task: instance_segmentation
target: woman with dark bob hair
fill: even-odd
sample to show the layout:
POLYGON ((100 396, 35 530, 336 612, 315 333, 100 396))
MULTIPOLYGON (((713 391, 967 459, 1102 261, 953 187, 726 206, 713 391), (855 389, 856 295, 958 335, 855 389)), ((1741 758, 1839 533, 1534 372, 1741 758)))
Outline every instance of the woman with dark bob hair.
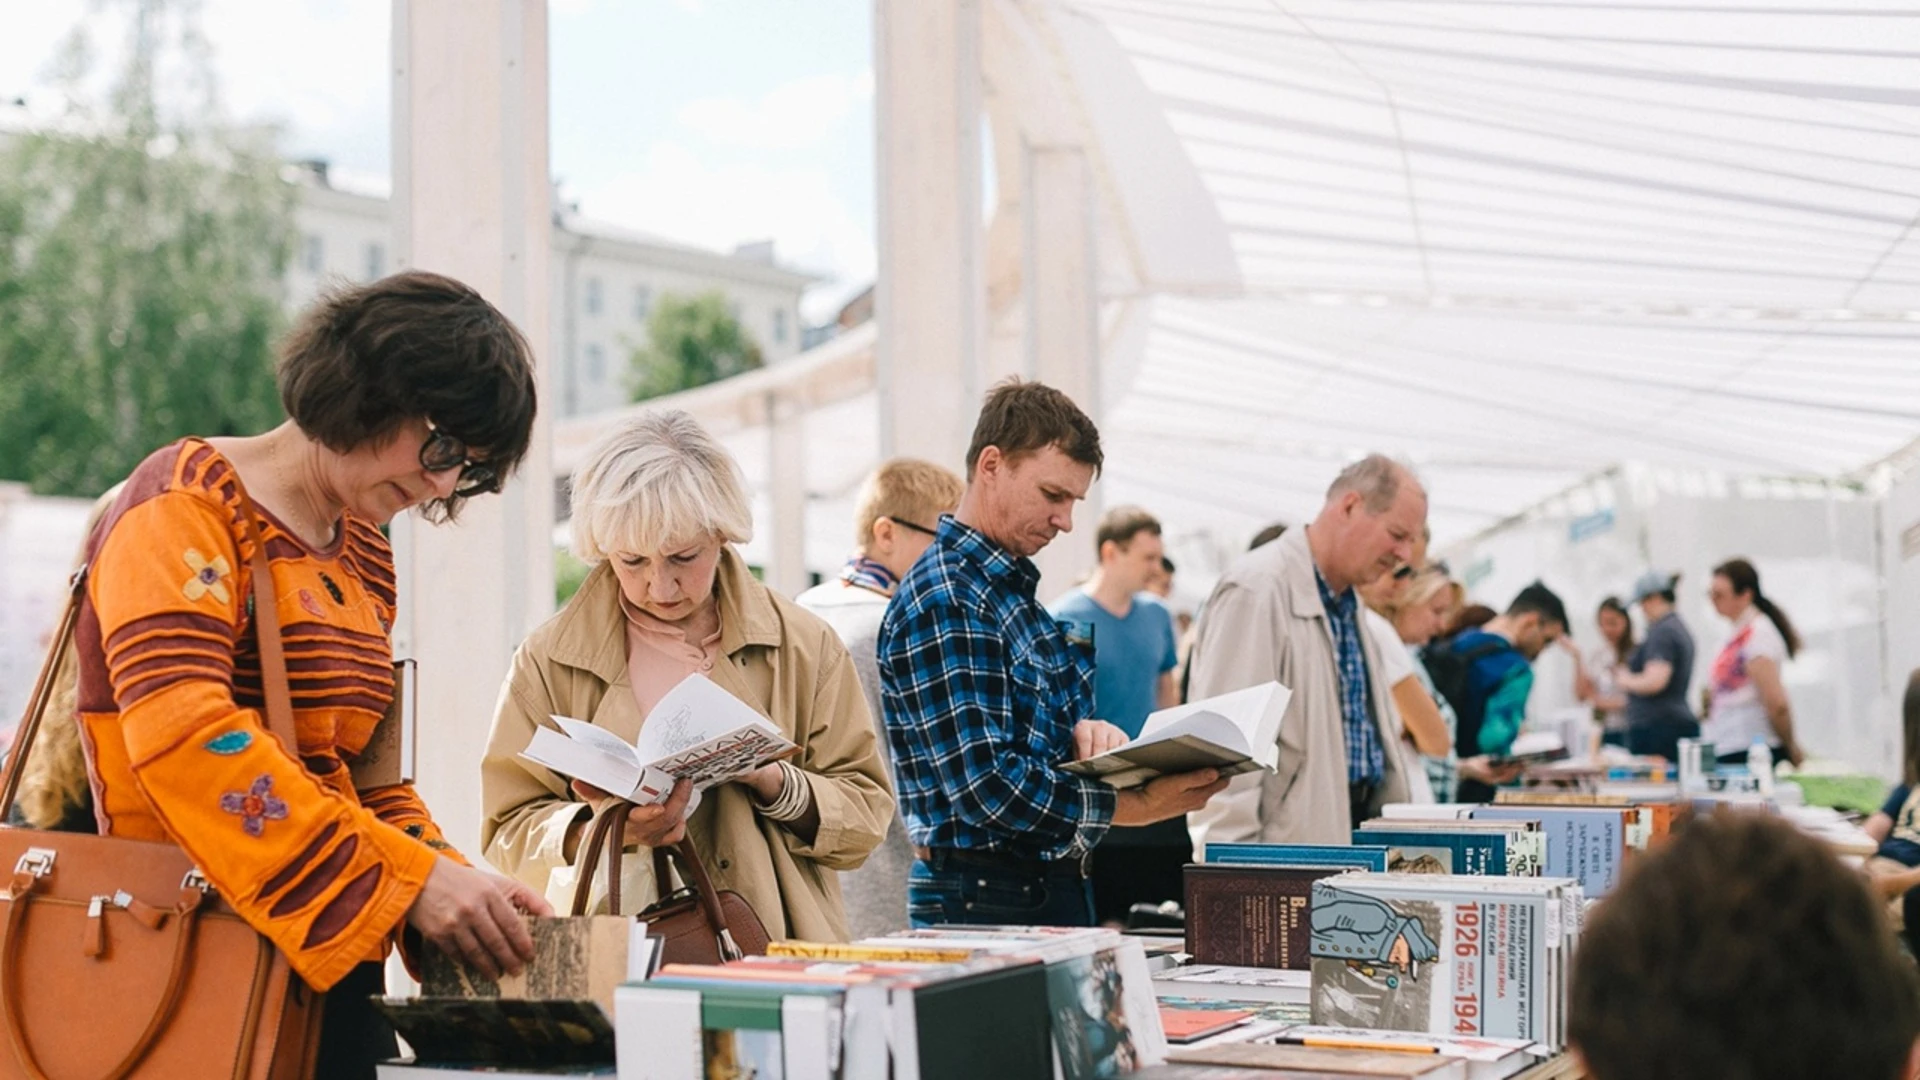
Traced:
POLYGON ((521 333, 474 289, 440 275, 410 271, 325 296, 306 312, 283 346, 278 380, 289 421, 257 436, 186 438, 156 451, 137 467, 89 540, 91 570, 77 631, 79 710, 100 833, 180 844, 216 890, 327 999, 318 1076, 373 1076, 376 1057, 395 1054, 393 1038, 370 1011, 389 944, 408 929, 490 974, 522 967, 533 947, 517 911, 550 912, 537 893, 471 866, 449 847, 410 784, 356 792, 347 768, 392 700, 393 561, 380 527, 410 507, 437 521, 453 518, 464 500, 497 491, 528 449, 536 402, 531 351, 521 333), (285 746, 267 730, 260 649, 252 616, 255 535, 265 551, 289 678, 298 747, 285 746))

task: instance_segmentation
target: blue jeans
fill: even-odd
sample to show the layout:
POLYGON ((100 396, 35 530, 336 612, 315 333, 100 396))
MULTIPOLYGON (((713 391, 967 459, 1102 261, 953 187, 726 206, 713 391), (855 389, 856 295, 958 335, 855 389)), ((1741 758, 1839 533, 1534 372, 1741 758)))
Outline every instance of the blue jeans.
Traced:
POLYGON ((1095 926, 1092 890, 1081 863, 1070 861, 1017 865, 1011 860, 987 859, 952 851, 930 851, 931 861, 916 858, 908 874, 908 914, 914 928, 941 924, 1095 926))

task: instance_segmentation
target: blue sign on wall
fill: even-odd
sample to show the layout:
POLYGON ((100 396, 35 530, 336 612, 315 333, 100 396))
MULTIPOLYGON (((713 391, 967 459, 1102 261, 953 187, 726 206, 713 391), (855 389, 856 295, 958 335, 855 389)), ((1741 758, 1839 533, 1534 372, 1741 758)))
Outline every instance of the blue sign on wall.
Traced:
POLYGON ((1612 531, 1616 523, 1613 509, 1609 508, 1574 519, 1569 526, 1569 543, 1577 544, 1612 531))

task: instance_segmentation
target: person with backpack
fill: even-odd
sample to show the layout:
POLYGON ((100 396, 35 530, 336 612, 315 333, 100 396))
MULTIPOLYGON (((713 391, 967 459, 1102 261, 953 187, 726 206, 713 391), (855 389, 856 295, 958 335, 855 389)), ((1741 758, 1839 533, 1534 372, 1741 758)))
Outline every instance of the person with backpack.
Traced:
POLYGON ((1533 680, 1531 662, 1566 632, 1568 621, 1561 598, 1537 581, 1521 590, 1507 610, 1479 628, 1469 629, 1428 649, 1426 664, 1437 690, 1452 704, 1457 719, 1455 749, 1460 758, 1456 802, 1491 802, 1496 787, 1516 777, 1518 766, 1495 764, 1509 751, 1523 723, 1533 680))

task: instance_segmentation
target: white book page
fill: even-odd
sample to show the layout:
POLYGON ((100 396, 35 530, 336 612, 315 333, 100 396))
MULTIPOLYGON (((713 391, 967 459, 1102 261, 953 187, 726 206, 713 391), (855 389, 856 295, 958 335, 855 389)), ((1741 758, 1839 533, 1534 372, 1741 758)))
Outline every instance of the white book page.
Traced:
POLYGON ((612 733, 587 722, 551 713, 549 718, 570 738, 594 750, 614 756, 638 766, 644 761, 636 752, 636 748, 612 733))
POLYGON ((645 720, 635 747, 640 761, 659 766, 668 758, 734 733, 743 728, 757 728, 774 739, 784 741, 775 728, 749 706, 696 672, 688 676, 659 701, 645 720))
POLYGON ((616 794, 630 790, 642 770, 627 758, 604 753, 596 747, 572 740, 551 729, 541 727, 535 729, 531 740, 520 756, 549 768, 565 776, 574 778, 616 794))
POLYGON ((1147 719, 1135 744, 1192 733, 1226 747, 1244 752, 1270 769, 1276 764, 1280 724, 1292 692, 1277 682, 1270 681, 1252 687, 1153 713, 1147 719), (1236 737, 1225 740, 1218 736, 1222 720, 1236 732, 1236 737))
POLYGON ((1187 715, 1150 734, 1144 730, 1140 736, 1130 742, 1127 746, 1139 746, 1153 743, 1173 741, 1186 736, 1196 737, 1209 743, 1249 756, 1253 756, 1245 731, 1231 719, 1211 710, 1203 709, 1187 715))

